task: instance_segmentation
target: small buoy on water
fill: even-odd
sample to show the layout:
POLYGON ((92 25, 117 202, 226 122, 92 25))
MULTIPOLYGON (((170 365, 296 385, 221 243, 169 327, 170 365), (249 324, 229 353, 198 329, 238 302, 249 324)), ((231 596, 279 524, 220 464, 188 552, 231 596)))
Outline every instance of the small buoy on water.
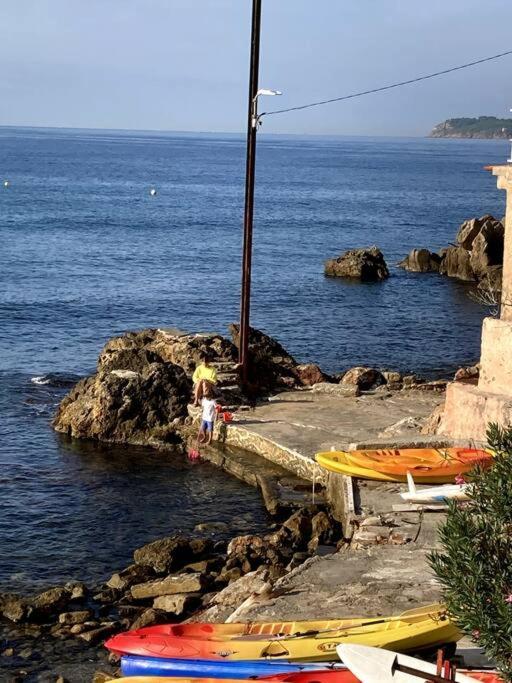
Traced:
POLYGON ((150 191, 150 195, 152 196, 156 196, 157 194, 157 192, 155 188, 151 188, 150 191))
POLYGON ((10 186, 10 182, 7 180, 5 180, 3 184, 4 187, 7 188, 10 186))

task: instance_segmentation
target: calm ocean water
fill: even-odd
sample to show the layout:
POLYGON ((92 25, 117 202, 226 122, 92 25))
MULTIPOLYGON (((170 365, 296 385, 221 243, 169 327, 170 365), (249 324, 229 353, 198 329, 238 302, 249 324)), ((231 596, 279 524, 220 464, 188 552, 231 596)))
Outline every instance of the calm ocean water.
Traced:
MULTIPOLYGON (((10 179, 10 188, 0 187, 0 239, 2 246, 0 302, 0 412, 1 418, 0 589, 74 577, 96 578, 127 561, 134 546, 177 528, 191 528, 198 520, 230 518, 243 504, 244 518, 235 520, 235 531, 263 521, 257 493, 208 467, 195 468, 184 462, 129 449, 111 449, 64 442, 47 425, 69 377, 89 372, 103 343, 112 335, 148 326, 221 331, 238 316, 239 276, 243 202, 244 138, 228 136, 0 128, 0 180, 10 179)), ((504 197, 483 165, 504 161, 508 153, 507 141, 476 141, 262 136, 259 144, 255 224, 253 324, 276 336, 300 361, 316 360, 331 372, 362 363, 434 374, 477 359, 482 309, 467 297, 467 286, 435 275, 413 275, 393 267, 414 246, 438 249, 453 240, 462 219, 487 213, 504 214, 504 197), (377 243, 392 268, 392 278, 381 284, 354 284, 323 278, 322 261, 344 250, 377 243)))

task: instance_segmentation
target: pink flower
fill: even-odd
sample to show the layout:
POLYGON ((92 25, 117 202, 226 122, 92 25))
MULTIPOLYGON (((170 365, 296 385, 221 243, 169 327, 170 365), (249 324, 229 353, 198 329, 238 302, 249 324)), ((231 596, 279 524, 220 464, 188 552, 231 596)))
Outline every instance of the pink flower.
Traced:
POLYGON ((465 483, 465 480, 463 475, 461 474, 459 474, 455 476, 455 483, 459 485, 461 485, 465 483))
POLYGON ((510 605, 512 602, 512 593, 509 593, 507 597, 505 598, 505 602, 509 603, 510 605))
POLYGON ((480 638, 480 631, 476 629, 472 631, 472 636, 474 640, 476 640, 480 638))

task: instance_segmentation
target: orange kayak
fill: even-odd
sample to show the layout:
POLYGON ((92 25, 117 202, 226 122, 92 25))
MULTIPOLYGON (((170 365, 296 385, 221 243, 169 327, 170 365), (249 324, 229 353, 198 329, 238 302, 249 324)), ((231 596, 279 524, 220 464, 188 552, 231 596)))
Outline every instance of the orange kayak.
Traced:
POLYGON ((416 478, 420 480, 424 477, 440 476, 447 477, 465 473, 471 470, 477 462, 490 463, 493 455, 485 450, 477 449, 448 448, 444 449, 395 449, 363 450, 344 453, 346 460, 357 466, 391 475, 404 475, 409 471, 416 478))

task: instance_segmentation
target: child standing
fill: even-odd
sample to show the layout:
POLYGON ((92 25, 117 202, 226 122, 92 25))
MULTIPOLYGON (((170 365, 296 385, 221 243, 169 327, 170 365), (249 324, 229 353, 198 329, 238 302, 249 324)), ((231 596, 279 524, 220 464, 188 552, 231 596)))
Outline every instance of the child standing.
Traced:
POLYGON ((202 411, 202 420, 197 440, 198 448, 200 443, 203 443, 208 446, 212 441, 217 402, 213 398, 213 394, 211 389, 208 385, 204 390, 204 395, 201 401, 202 411))

